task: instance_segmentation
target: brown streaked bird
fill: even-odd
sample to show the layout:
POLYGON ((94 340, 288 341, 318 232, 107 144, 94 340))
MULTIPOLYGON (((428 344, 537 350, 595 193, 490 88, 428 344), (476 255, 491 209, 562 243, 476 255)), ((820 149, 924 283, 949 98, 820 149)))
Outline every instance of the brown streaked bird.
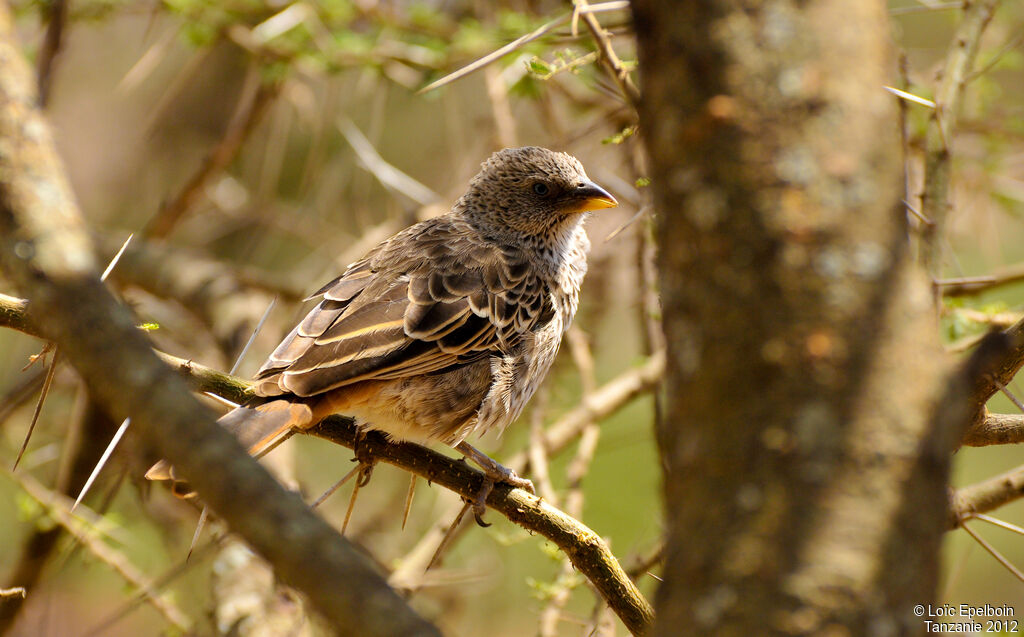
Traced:
MULTIPOLYGON (((489 478, 532 490, 532 485, 465 442, 468 435, 504 427, 516 419, 548 371, 576 311, 589 243, 582 224, 587 212, 618 205, 614 197, 589 179, 579 161, 570 155, 536 147, 504 149, 491 156, 449 213, 414 225, 381 243, 311 297, 322 299, 279 345, 255 375, 257 397, 223 416, 219 422, 236 435, 254 456, 291 429, 307 429, 332 413, 352 416, 364 428, 384 431, 391 439, 421 443, 438 441, 457 449, 482 467, 489 478)), ((174 479, 172 467, 161 461, 146 474, 149 479, 174 479)), ((486 490, 475 503, 480 512, 486 490)))

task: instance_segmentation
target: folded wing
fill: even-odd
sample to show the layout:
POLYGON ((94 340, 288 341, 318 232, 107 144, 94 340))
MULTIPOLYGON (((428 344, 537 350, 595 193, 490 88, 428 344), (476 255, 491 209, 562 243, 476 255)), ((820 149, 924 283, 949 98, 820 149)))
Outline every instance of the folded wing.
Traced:
POLYGON ((552 313, 548 292, 518 251, 482 243, 462 222, 441 218, 415 225, 382 244, 317 293, 323 299, 282 342, 256 375, 259 393, 268 396, 291 393, 301 396, 311 396, 363 380, 400 378, 440 371, 510 351, 539 322, 550 320, 552 313))

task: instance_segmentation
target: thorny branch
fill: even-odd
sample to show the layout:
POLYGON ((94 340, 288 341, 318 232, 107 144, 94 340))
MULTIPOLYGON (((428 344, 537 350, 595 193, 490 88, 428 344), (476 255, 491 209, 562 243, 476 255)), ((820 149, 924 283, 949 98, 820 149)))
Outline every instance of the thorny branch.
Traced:
POLYGON ((8 152, 0 154, 0 261, 7 277, 32 301, 27 310, 34 326, 60 346, 95 398, 116 417, 132 416, 143 441, 180 467, 204 498, 250 545, 274 564, 282 580, 301 589, 340 634, 391 634, 401 630, 418 635, 437 635, 437 630, 414 613, 382 580, 373 565, 255 462, 228 433, 215 426, 211 415, 156 357, 144 335, 134 329, 132 315, 112 297, 100 281, 99 268, 81 216, 58 157, 49 128, 38 109, 34 80, 15 41, 12 16, 6 4, 0 4, 0 128, 8 152))
MULTIPOLYGON (((573 518, 526 492, 498 485, 490 495, 486 504, 517 524, 547 537, 564 551, 578 569, 588 577, 629 629, 636 634, 641 634, 654 616, 650 606, 636 588, 599 536, 573 518)), ((624 400, 655 384, 664 366, 664 356, 659 354, 654 356, 644 365, 599 388, 578 407, 564 416, 547 431, 544 442, 548 454, 562 450, 584 427, 624 404, 624 400)), ((457 461, 417 445, 387 443, 382 436, 370 435, 359 444, 377 460, 403 468, 468 498, 474 497, 480 490, 482 474, 457 461)), ((162 358, 191 380, 194 389, 214 393, 234 402, 242 402, 248 395, 249 382, 173 356, 162 354, 162 358)), ((312 434, 350 448, 355 444, 356 429, 351 419, 332 417, 311 430, 312 434)), ((25 301, 0 294, 0 326, 11 327, 35 336, 39 332, 24 319, 25 301)), ((515 456, 509 464, 514 468, 525 463, 525 457, 515 456)))
POLYGON ((933 223, 923 226, 922 259, 927 272, 934 279, 938 279, 942 265, 942 246, 950 205, 949 197, 952 171, 951 150, 952 136, 956 127, 963 93, 973 68, 983 32, 999 4, 999 0, 979 0, 964 3, 964 14, 946 58, 941 81, 935 96, 935 108, 927 129, 924 187, 921 197, 921 213, 933 223))

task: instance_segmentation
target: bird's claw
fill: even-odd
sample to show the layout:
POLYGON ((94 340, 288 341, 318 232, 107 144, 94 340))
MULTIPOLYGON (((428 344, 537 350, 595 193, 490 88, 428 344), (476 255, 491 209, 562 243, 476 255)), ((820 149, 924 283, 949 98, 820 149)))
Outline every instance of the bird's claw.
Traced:
POLYGON ((485 528, 491 526, 491 523, 484 522, 483 517, 486 511, 486 501, 496 483, 492 477, 485 475, 481 488, 477 493, 471 503, 475 520, 478 525, 485 528))

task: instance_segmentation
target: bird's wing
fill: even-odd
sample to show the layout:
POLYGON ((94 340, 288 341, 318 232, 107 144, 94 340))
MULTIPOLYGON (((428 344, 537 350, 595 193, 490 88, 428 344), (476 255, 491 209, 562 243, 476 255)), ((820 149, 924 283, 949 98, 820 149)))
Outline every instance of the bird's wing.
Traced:
POLYGON ((435 372, 509 350, 539 321, 549 320, 553 313, 546 287, 519 252, 484 241, 461 224, 444 218, 416 225, 385 242, 320 291, 324 298, 287 337, 257 374, 258 392, 266 396, 288 392, 307 397, 362 380, 399 378, 435 372))

